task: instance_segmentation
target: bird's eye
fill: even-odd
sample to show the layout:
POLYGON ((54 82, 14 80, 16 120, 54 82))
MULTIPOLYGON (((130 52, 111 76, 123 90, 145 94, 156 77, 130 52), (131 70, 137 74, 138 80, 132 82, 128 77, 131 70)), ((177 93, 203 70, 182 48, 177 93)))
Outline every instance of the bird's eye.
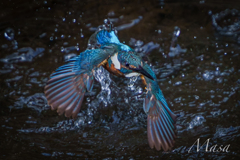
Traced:
POLYGON ((125 67, 129 67, 129 64, 128 63, 124 64, 127 66, 125 67))

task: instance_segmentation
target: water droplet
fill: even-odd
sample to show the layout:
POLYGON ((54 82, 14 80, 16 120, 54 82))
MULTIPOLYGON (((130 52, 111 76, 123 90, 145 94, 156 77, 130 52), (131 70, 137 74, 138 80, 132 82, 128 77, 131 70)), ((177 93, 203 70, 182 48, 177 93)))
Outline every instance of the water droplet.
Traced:
POLYGON ((141 47, 143 45, 143 41, 137 40, 135 44, 136 47, 141 47))
POLYGON ((177 26, 175 26, 174 30, 174 34, 177 38, 180 34, 180 28, 177 26))
POLYGON ((208 12, 209 15, 212 15, 212 11, 210 9, 208 12))
POLYGON ((62 45, 61 50, 61 52, 64 52, 64 47, 62 45))
POLYGON ((108 23, 108 19, 104 19, 104 23, 107 24, 108 23))
POLYGON ((110 11, 108 14, 108 16, 114 16, 115 15, 114 11, 110 11))
POLYGON ((67 19, 63 18, 61 19, 64 21, 67 19))
POLYGON ((84 38, 84 34, 82 32, 80 35, 81 38, 84 38))
POLYGON ((130 102, 128 100, 128 98, 124 98, 125 103, 126 103, 130 102))
POLYGON ((86 98, 87 102, 90 102, 90 98, 88 97, 86 98))
POLYGON ((3 44, 1 47, 5 49, 6 48, 8 48, 8 45, 7 44, 3 44))
POLYGON ((15 40, 12 41, 13 49, 17 49, 18 47, 18 42, 15 40))
POLYGON ((86 138, 88 134, 87 133, 86 131, 84 134, 83 132, 83 137, 86 138))
POLYGON ((143 90, 142 88, 139 88, 138 91, 139 94, 142 94, 143 90))
POLYGON ((18 29, 18 35, 22 34, 21 33, 20 29, 18 29))
POLYGON ((76 19, 71 20, 73 21, 74 24, 76 21, 76 19))
POLYGON ((7 28, 4 33, 5 38, 8 40, 12 41, 13 40, 15 35, 14 34, 14 30, 11 28, 7 28))
POLYGON ((138 123, 138 117, 134 117, 134 122, 137 123, 138 123))
POLYGON ((175 83, 174 86, 177 86, 183 84, 181 83, 183 82, 179 81, 175 83))

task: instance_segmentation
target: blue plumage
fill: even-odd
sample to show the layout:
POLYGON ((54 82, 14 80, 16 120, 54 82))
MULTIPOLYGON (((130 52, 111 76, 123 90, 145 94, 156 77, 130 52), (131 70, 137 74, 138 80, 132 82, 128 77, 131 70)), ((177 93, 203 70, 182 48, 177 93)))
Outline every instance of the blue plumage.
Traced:
POLYGON ((162 149, 166 151, 171 149, 173 147, 176 136, 175 129, 176 115, 171 111, 156 81, 156 76, 148 64, 143 61, 130 47, 120 42, 113 31, 102 30, 95 33, 90 37, 89 42, 97 48, 93 49, 88 49, 81 53, 80 55, 69 60, 68 63, 58 68, 50 77, 50 79, 45 87, 45 92, 48 102, 52 109, 57 109, 58 114, 64 114, 68 117, 76 117, 79 111, 86 92, 92 90, 94 79, 94 72, 97 67, 102 66, 110 72, 118 76, 123 76, 127 77, 136 76, 141 76, 141 77, 146 85, 147 93, 142 106, 147 115, 148 113, 147 126, 148 141, 151 148, 155 148, 158 150, 162 149))
POLYGON ((99 31, 96 37, 97 40, 99 44, 106 44, 110 43, 121 44, 118 38, 114 32, 114 31, 107 32, 109 31, 106 30, 103 30, 99 31))

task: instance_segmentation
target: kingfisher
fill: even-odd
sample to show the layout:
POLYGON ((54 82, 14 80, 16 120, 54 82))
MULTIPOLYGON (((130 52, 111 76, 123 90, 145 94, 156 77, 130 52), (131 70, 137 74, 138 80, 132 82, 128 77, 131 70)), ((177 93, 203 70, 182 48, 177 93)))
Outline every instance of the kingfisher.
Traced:
POLYGON ((52 110, 57 109, 57 113, 60 115, 64 113, 66 117, 76 118, 80 110, 86 92, 91 92, 93 87, 95 71, 98 67, 102 66, 112 74, 121 77, 127 77, 140 76, 146 87, 146 96, 143 102, 143 108, 147 116, 147 133, 149 146, 153 149, 162 150, 167 151, 172 149, 174 145, 176 136, 176 120, 177 116, 171 111, 158 85, 156 76, 149 65, 144 61, 141 58, 132 48, 120 42, 114 30, 103 29, 97 31, 89 38, 88 43, 96 48, 88 48, 77 56, 71 59, 64 65, 58 68, 50 77, 44 89, 44 90, 48 103, 52 110))

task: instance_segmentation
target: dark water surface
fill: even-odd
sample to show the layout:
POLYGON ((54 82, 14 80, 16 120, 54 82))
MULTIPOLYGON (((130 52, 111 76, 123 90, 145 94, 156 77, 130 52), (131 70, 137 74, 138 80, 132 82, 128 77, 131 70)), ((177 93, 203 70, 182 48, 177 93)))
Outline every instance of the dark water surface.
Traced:
POLYGON ((173 0, 146 1, 136 0, 115 2, 111 1, 53 0, 8 0, 0 3, 0 104, 0 159, 39 159, 46 158, 73 159, 163 159, 240 159, 240 59, 240 1, 206 0, 179 1, 173 0), (142 55, 151 65, 157 76, 160 86, 171 109, 180 116, 177 121, 178 135, 173 151, 167 152, 158 151, 149 148, 147 140, 146 116, 142 108, 143 99, 145 90, 139 79, 131 79, 117 78, 109 74, 101 68, 97 72, 96 82, 93 91, 86 96, 77 119, 73 120, 60 116, 48 106, 43 93, 43 89, 51 73, 67 59, 78 54, 86 49, 88 38, 107 17, 118 30, 119 40, 129 45, 142 55), (189 152, 190 148, 199 137, 201 145, 210 137, 209 146, 218 145, 230 145, 228 152, 205 152, 205 147, 198 152, 195 147, 189 152))

